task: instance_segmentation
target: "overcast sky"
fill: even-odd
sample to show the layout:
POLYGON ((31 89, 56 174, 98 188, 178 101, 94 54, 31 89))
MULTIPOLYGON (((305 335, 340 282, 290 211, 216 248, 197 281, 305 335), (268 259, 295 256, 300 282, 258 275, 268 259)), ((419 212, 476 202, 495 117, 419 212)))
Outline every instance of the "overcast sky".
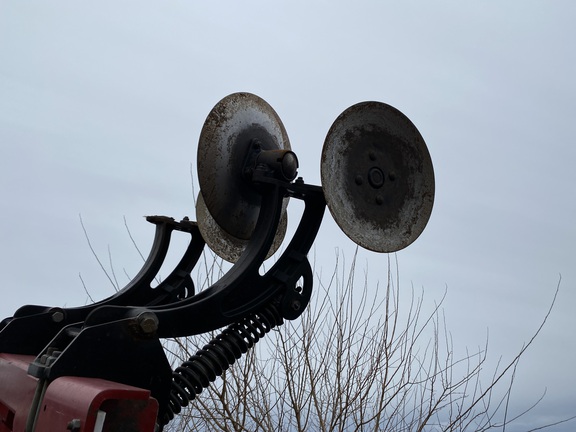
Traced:
MULTIPOLYGON (((403 288, 421 290, 430 306, 447 292, 444 310, 458 352, 482 345, 489 330, 491 358, 509 360, 534 333, 548 306, 561 276, 559 299, 547 325, 518 368, 514 397, 518 407, 527 407, 547 388, 547 397, 526 421, 551 421, 576 414, 576 313, 576 193, 575 147, 576 81, 576 3, 572 1, 318 1, 234 2, 4 1, 0 5, 0 318, 11 315, 22 304, 73 306, 87 303, 79 273, 94 298, 105 298, 113 290, 86 245, 79 214, 97 252, 106 260, 109 249, 122 286, 142 263, 125 230, 124 217, 143 251, 150 247, 154 230, 141 216, 156 214, 194 218, 192 183, 196 181, 196 145, 203 121, 214 104, 229 93, 247 90, 267 100, 281 116, 300 163, 300 173, 308 183, 320 183, 320 154, 325 135, 335 118, 348 106, 364 100, 378 100, 395 106, 410 118, 426 140, 435 167, 436 195, 433 213, 426 230, 414 244, 397 254, 403 288)), ((332 268, 336 248, 351 256, 355 245, 343 235, 327 213, 315 250, 321 267, 332 268)), ((387 257, 363 251, 359 260, 372 274, 380 272, 387 257)), ((552 430, 573 430, 573 423, 552 430)))

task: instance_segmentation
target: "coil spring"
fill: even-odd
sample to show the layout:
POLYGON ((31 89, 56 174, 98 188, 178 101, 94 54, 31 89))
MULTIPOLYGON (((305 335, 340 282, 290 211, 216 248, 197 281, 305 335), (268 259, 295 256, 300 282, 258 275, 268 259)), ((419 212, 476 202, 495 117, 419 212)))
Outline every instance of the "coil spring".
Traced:
POLYGON ((240 321, 229 326, 214 338, 173 372, 170 397, 162 419, 162 427, 180 413, 182 407, 186 407, 198 394, 233 364, 238 359, 251 348, 267 333, 283 323, 283 319, 275 305, 270 304, 260 312, 250 314, 240 321))

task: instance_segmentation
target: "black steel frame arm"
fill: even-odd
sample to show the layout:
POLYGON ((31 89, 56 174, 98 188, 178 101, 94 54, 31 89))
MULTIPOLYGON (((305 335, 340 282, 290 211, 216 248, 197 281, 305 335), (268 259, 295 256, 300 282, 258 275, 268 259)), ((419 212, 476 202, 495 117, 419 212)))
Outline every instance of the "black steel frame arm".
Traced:
POLYGON ((89 326, 129 317, 135 317, 145 312, 153 313, 158 318, 158 336, 162 338, 181 337, 204 333, 229 325, 250 313, 256 312, 275 297, 281 295, 285 297, 282 303, 282 310, 286 317, 296 318, 306 306, 312 290, 311 271, 307 256, 319 229, 325 209, 325 201, 321 187, 306 184, 300 180, 293 183, 288 183, 272 178, 264 177, 257 180, 273 190, 263 194, 260 214, 254 232, 246 249, 234 266, 219 280, 210 287, 195 295, 178 302, 154 307, 126 307, 112 306, 100 307, 87 317, 85 325, 89 326), (276 263, 263 276, 258 273, 274 237, 281 214, 282 201, 285 196, 303 200, 305 204, 303 215, 293 238, 276 263), (297 282, 302 278, 303 286, 297 288, 297 282))
POLYGON ((71 324, 81 325, 90 313, 99 308, 108 305, 152 306, 172 303, 193 295, 195 290, 190 274, 201 255, 205 244, 196 223, 185 219, 178 222, 172 218, 163 216, 150 216, 146 219, 156 226, 154 241, 149 255, 139 273, 122 289, 107 299, 81 307, 66 308, 30 305, 19 308, 13 316, 0 322, 0 352, 35 355, 41 351, 60 330, 71 324), (160 269, 167 255, 173 231, 179 231, 190 234, 190 242, 180 261, 166 279, 152 289, 152 284, 160 269))

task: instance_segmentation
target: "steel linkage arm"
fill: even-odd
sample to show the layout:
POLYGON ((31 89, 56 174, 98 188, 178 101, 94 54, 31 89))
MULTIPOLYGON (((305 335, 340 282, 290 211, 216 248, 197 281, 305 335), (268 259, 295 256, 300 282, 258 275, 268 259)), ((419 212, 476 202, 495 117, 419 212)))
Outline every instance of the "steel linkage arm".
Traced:
POLYGON ((190 277, 190 273, 201 255, 204 245, 204 241, 195 222, 185 219, 179 222, 164 216, 150 216, 146 219, 156 226, 155 236, 150 253, 139 273, 122 289, 107 299, 81 307, 67 308, 27 305, 17 310, 13 317, 7 318, 0 322, 0 352, 19 354, 37 355, 60 330, 71 324, 81 325, 89 314, 98 308, 108 305, 132 305, 136 306, 159 305, 175 302, 194 294, 194 285, 190 277), (172 234, 175 230, 190 234, 191 238, 188 246, 182 258, 168 277, 153 289, 152 284, 166 257, 172 234))
POLYGON ((126 317, 135 317, 145 312, 153 313, 158 319, 158 336, 162 338, 181 337, 204 333, 230 324, 252 312, 256 311, 269 302, 279 294, 286 295, 292 299, 282 306, 285 314, 290 315, 289 309, 301 310, 296 302, 301 301, 301 309, 305 308, 312 288, 307 277, 305 281, 307 286, 296 289, 296 282, 304 275, 308 274, 309 265, 307 255, 313 243, 321 223, 325 208, 325 202, 321 187, 306 184, 302 181, 287 183, 271 179, 260 179, 274 189, 263 196, 260 214, 255 230, 246 249, 240 258, 224 276, 207 289, 193 296, 178 302, 154 307, 118 307, 110 306, 98 308, 87 319, 85 324, 88 326, 126 317), (282 201, 285 195, 304 201, 305 207, 302 218, 293 238, 284 252, 270 270, 263 275, 259 275, 259 270, 272 243, 280 217, 282 201))

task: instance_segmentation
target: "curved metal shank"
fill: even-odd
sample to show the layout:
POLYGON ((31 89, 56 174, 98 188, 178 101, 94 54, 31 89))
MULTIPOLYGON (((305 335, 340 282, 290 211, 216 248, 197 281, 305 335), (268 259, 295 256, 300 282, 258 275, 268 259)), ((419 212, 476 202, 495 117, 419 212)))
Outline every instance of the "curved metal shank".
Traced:
POLYGON ((91 326, 129 317, 136 317, 146 312, 153 313, 158 319, 157 335, 162 338, 190 336, 217 329, 236 321, 249 313, 257 311, 274 298, 280 296, 287 297, 282 300, 282 311, 286 318, 295 318, 300 314, 307 304, 312 288, 310 265, 306 257, 319 229, 325 208, 325 202, 321 187, 303 184, 302 180, 290 183, 265 176, 256 176, 253 180, 268 190, 263 194, 261 211, 252 237, 246 249, 240 258, 226 274, 209 288, 191 297, 169 305, 142 308, 102 307, 94 311, 86 320, 85 326, 91 326), (287 195, 305 201, 305 208, 302 218, 293 238, 285 251, 271 269, 261 276, 258 271, 273 240, 281 214, 283 199, 287 195), (304 281, 304 287, 295 287, 301 277, 304 281))
POLYGON ((89 314, 98 308, 108 305, 150 306, 170 303, 194 295, 194 285, 190 277, 190 273, 201 255, 204 244, 196 223, 185 219, 177 223, 173 218, 161 216, 148 216, 147 220, 156 225, 155 237, 149 255, 140 271, 124 288, 108 298, 86 306, 67 308, 30 305, 24 306, 17 310, 14 316, 0 322, 0 352, 35 355, 42 350, 59 331, 70 324, 81 325, 89 314), (153 289, 151 285, 166 257, 173 230, 189 233, 191 237, 188 247, 177 265, 164 281, 153 289))

